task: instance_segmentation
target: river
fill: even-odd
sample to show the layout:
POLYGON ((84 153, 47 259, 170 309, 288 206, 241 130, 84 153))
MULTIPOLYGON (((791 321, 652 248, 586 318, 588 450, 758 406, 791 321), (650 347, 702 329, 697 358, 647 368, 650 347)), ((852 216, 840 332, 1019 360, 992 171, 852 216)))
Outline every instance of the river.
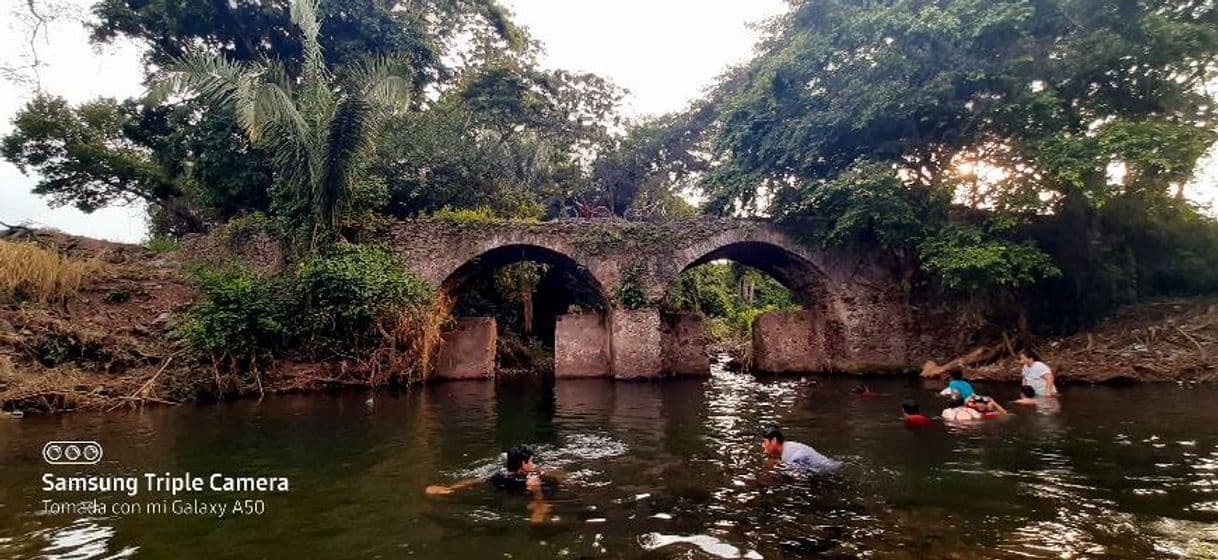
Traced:
MULTIPOLYGON (((854 398, 847 378, 755 378, 718 371, 709 379, 635 383, 598 380, 545 382, 450 382, 398 394, 287 395, 230 403, 121 412, 0 419, 0 557, 70 559, 103 558, 869 558, 1218 558, 1218 388, 1207 386, 1064 387, 1059 406, 1016 410, 1012 416, 967 427, 904 427, 898 403, 912 397, 928 409, 939 409, 934 387, 914 380, 870 380, 878 398, 854 398), (119 492, 60 492, 43 489, 43 476, 185 474, 282 477, 291 482, 287 492, 231 492, 204 490, 175 496, 142 488, 135 498, 119 492), (544 505, 479 486, 449 496, 425 497, 424 486, 493 473, 504 449, 519 442, 536 446, 540 466, 567 472, 569 481, 549 491, 544 505), (794 439, 846 463, 832 476, 807 477, 764 466, 757 432, 776 422, 794 439), (255 504, 250 512, 47 513, 43 501, 133 502, 255 504), (41 452, 49 440, 95 440, 105 447, 99 465, 82 467, 47 466, 41 452), (538 506, 542 523, 529 521, 538 506)), ((1011 399, 1015 387, 978 385, 979 391, 1011 399)))

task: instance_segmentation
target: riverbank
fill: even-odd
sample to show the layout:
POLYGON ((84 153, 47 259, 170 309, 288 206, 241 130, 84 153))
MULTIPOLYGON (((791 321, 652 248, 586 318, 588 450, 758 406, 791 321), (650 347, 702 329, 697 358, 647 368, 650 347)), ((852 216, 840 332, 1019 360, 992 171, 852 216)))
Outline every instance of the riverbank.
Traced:
MULTIPOLYGON (((11 241, 36 242, 75 261, 88 264, 88 274, 68 297, 43 303, 24 302, 0 304, 0 409, 45 411, 94 410, 331 388, 366 388, 377 383, 357 360, 301 361, 278 360, 252 378, 226 374, 211 365, 190 360, 176 331, 186 312, 201 297, 188 272, 199 262, 225 257, 167 247, 143 247, 40 231, 7 238, 11 241)), ((1162 382, 1169 381, 1208 382, 1218 380, 1213 358, 1218 352, 1218 297, 1156 301, 1128 307, 1095 328, 1072 336, 1038 341, 1038 347, 1064 383, 1162 382)), ((1009 348, 993 342, 977 360, 965 360, 970 379, 1015 382, 1018 370, 1009 348)), ((930 361, 924 373, 941 374, 942 368, 930 361)))

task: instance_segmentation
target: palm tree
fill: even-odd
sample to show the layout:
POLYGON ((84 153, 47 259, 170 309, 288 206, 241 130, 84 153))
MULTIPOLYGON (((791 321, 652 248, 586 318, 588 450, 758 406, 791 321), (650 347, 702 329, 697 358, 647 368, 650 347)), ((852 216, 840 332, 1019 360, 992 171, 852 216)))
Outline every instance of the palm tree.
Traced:
POLYGON ((250 140, 269 149, 280 179, 295 189, 299 200, 307 202, 312 213, 314 244, 321 233, 337 233, 336 207, 357 176, 363 160, 371 150, 383 119, 407 108, 411 84, 408 65, 402 59, 382 57, 364 60, 331 72, 326 66, 318 39, 320 27, 316 0, 291 0, 291 19, 302 31, 303 61, 299 78, 291 78, 280 60, 257 64, 232 61, 213 54, 189 53, 170 64, 148 94, 151 100, 163 100, 177 93, 192 93, 218 108, 233 111, 250 140))

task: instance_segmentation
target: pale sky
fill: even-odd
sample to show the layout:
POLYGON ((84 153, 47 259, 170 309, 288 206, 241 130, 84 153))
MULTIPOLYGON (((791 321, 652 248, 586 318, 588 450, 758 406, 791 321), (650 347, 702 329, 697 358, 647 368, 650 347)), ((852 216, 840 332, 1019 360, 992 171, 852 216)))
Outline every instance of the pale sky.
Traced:
MULTIPOLYGON (((594 72, 631 91, 622 108, 627 116, 661 114, 683 108, 730 66, 748 59, 757 35, 748 25, 784 11, 785 0, 507 0, 517 20, 545 45, 545 67, 594 72)), ((51 25, 38 48, 44 65, 40 73, 43 89, 77 103, 100 96, 123 98, 142 94, 139 46, 123 43, 99 49, 88 44, 86 32, 78 21, 64 21, 51 25)), ((146 237, 143 209, 137 206, 109 208, 87 215, 70 208, 50 209, 42 198, 30 193, 36 178, 24 176, 13 165, 0 160, 0 221, 11 224, 31 222, 76 234, 135 243, 146 237)), ((27 50, 23 25, 15 16, 24 12, 25 0, 0 0, 0 65, 18 65, 27 50)), ((29 99, 32 89, 0 79, 0 135, 10 132, 12 115, 29 99)), ((1209 158, 1193 191, 1212 201, 1217 197, 1218 158, 1209 158)), ((86 13, 91 0, 56 0, 86 13)))

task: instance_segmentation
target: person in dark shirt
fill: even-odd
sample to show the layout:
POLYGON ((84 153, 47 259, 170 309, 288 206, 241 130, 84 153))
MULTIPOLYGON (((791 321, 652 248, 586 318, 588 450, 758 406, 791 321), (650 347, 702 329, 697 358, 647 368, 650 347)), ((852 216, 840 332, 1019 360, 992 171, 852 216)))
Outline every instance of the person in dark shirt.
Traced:
POLYGON ((924 426, 932 423, 932 419, 920 412, 919 405, 912 401, 905 401, 902 405, 903 414, 906 425, 911 426, 924 426))
POLYGON ((542 473, 537 467, 534 462, 535 455, 531 448, 523 445, 517 445, 508 450, 504 469, 484 479, 482 478, 463 480, 450 485, 431 485, 426 488, 426 493, 430 495, 444 495, 468 488, 483 482, 488 482, 496 489, 515 492, 520 492, 540 490, 543 482, 542 473))
POLYGON ((495 473, 489 477, 464 480, 450 485, 430 485, 424 491, 429 495, 445 495, 483 483, 488 482, 496 489, 514 493, 528 494, 533 497, 528 506, 531 522, 536 523, 545 522, 551 508, 546 501, 542 489, 543 483, 556 479, 548 476, 543 480, 543 474, 534 463, 535 454, 528 446, 516 445, 507 451, 505 469, 495 473))

